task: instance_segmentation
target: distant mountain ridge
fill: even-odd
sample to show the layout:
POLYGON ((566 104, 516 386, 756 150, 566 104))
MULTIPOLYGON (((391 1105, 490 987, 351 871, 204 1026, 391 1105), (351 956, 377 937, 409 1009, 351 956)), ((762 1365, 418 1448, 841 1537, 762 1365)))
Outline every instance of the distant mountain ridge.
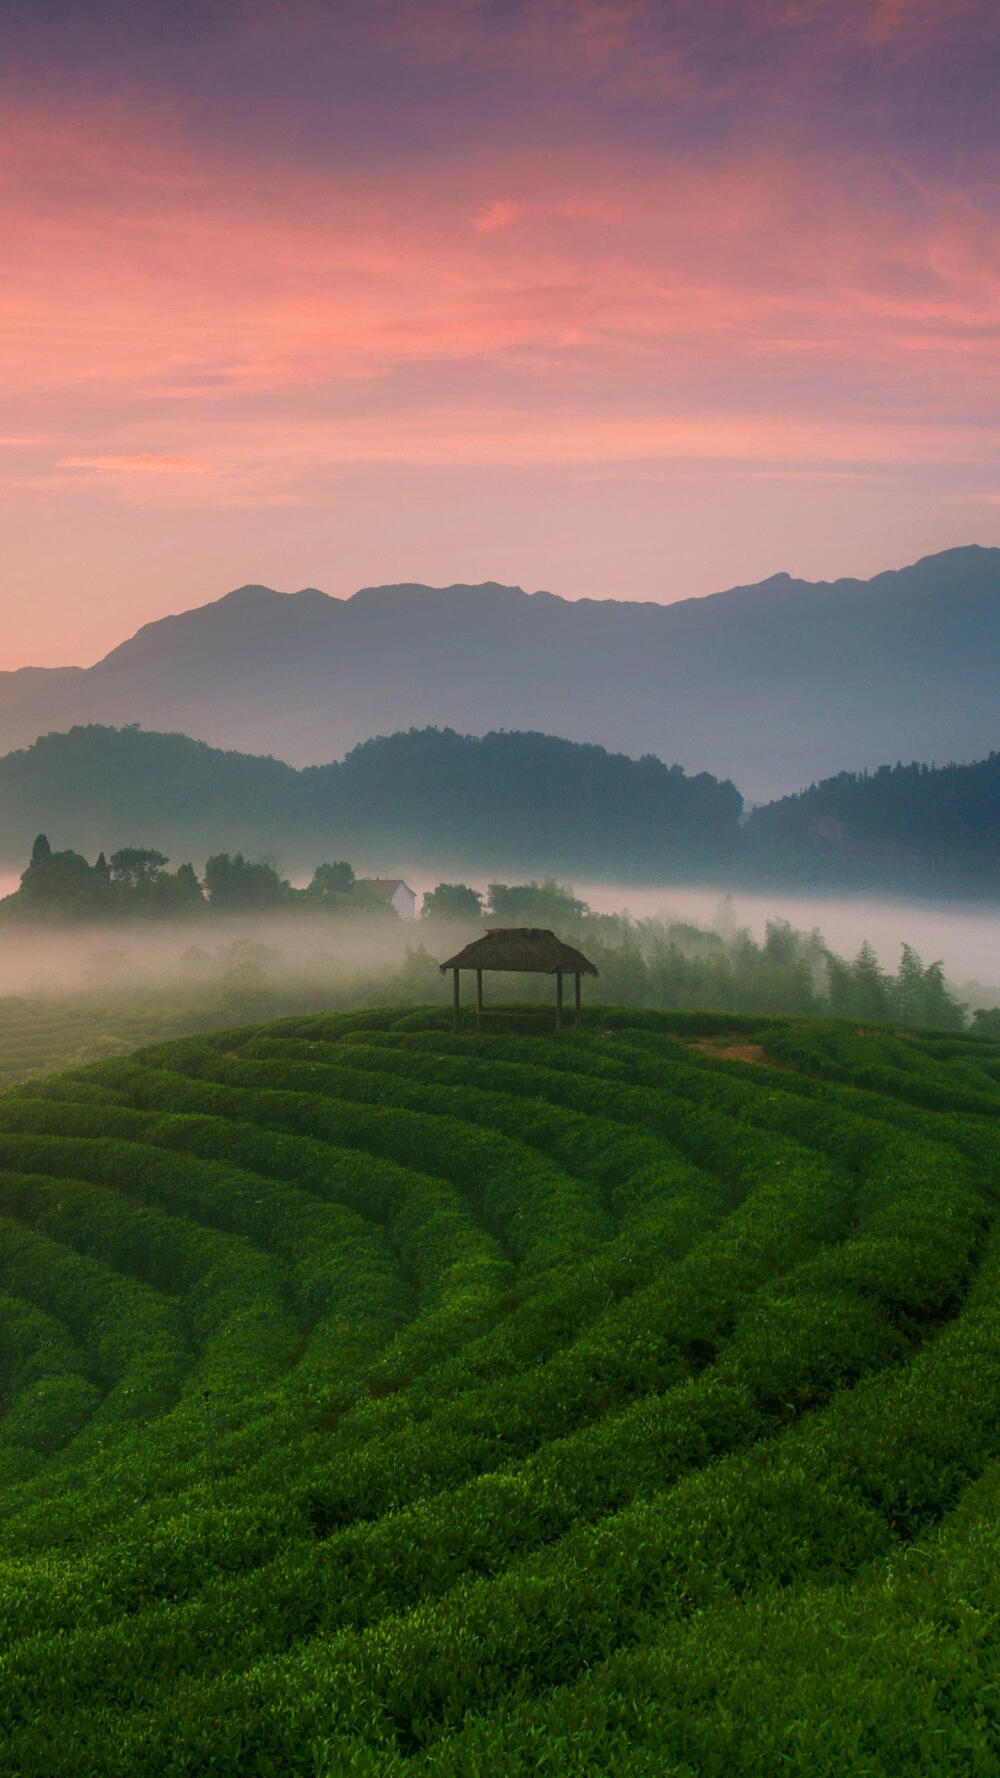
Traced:
POLYGON ((493 583, 434 588, 411 584, 366 588, 341 601, 311 587, 289 595, 251 584, 191 611, 147 624, 90 669, 26 670, 0 676, 0 751, 29 744, 45 732, 94 723, 180 730, 213 745, 310 765, 334 758, 375 735, 434 725, 479 735, 501 728, 557 734, 635 756, 647 752, 726 777, 737 767, 742 790, 760 801, 844 770, 863 770, 893 759, 969 760, 985 757, 1000 742, 1000 550, 968 545, 865 580, 808 583, 780 573, 760 583, 670 605, 560 598, 493 583))

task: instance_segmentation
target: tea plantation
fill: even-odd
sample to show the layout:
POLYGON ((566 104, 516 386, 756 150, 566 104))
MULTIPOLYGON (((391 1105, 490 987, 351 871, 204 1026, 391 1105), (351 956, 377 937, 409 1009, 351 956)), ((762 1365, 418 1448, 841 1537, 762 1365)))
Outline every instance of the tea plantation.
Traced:
POLYGON ((546 1017, 505 1013, 483 1036, 455 1035, 437 1012, 310 1017, 179 1041, 24 1086, 0 1099, 0 1766, 5 1778, 243 1775, 379 1778, 676 1778, 993 1775, 1000 1758, 1000 1043, 927 1033, 867 1034, 846 1026, 606 1012, 557 1040, 546 1017))
POLYGON ((126 1053, 140 1045, 180 1035, 200 1021, 209 1027, 232 1023, 232 1018, 212 1017, 185 1004, 111 1007, 83 999, 31 1000, 6 996, 0 999, 0 1091, 60 1068, 76 1067, 112 1054, 126 1053))

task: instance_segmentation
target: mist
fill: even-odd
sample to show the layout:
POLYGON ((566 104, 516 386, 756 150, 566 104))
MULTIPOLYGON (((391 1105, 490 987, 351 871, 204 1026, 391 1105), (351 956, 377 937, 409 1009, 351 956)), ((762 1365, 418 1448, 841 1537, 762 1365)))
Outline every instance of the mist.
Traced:
MULTIPOLYGON (((177 995, 203 1001, 219 995, 233 999, 237 978, 263 980, 283 999, 347 1002, 363 992, 378 993, 381 979, 404 966, 408 952, 425 948, 437 962, 483 925, 446 927, 421 920, 338 918, 296 910, 168 921, 72 926, 10 926, 0 929, 0 994, 37 998, 81 996, 98 1000, 177 995)), ((925 962, 941 960, 948 981, 976 1004, 1000 1000, 1000 926, 993 911, 983 905, 720 891, 718 884, 643 888, 606 881, 579 881, 573 889, 596 915, 627 915, 636 923, 688 924, 729 937, 742 928, 762 943, 769 923, 785 921, 800 934, 819 933, 831 950, 850 959, 867 940, 885 969, 896 968, 904 942, 914 948, 925 962)), ((420 899, 438 880, 416 870, 404 874, 420 899)), ((487 883, 473 875, 465 879, 486 896, 487 883)))
MULTIPOLYGON (((573 879, 574 891, 595 914, 627 915, 637 922, 652 920, 669 926, 682 921, 728 936, 735 929, 747 929, 759 943, 765 939, 768 923, 782 919, 803 935, 818 931, 831 950, 846 958, 853 957, 867 940, 885 969, 897 967, 903 944, 911 945, 926 962, 941 960, 948 980, 964 991, 979 989, 991 1005, 1000 1000, 1000 920, 994 907, 978 902, 907 900, 869 896, 824 896, 766 891, 758 893, 720 887, 719 883, 646 887, 610 880, 573 879)), ((418 869, 403 875, 420 897, 432 888, 436 880, 418 869)), ((474 872, 463 879, 486 896, 488 881, 474 872)))
POLYGON ((799 894, 720 892, 719 884, 643 889, 611 883, 585 882, 576 885, 577 892, 597 913, 627 911, 636 919, 680 920, 707 927, 733 922, 763 940, 768 922, 781 918, 803 933, 818 929, 830 949, 846 957, 854 956, 865 941, 870 943, 884 968, 896 967, 903 943, 911 945, 926 962, 941 960, 948 980, 961 987, 976 983, 1000 999, 1000 924, 996 908, 977 903, 909 901, 861 896, 816 897, 799 894))
MULTIPOLYGON (((298 906, 229 914, 207 907, 185 918, 136 918, 73 924, 0 924, 0 1087, 192 1033, 240 1027, 286 1016, 394 1005, 448 1005, 451 988, 438 965, 486 929, 489 917, 401 919, 387 910, 336 912, 298 906)), ((995 921, 981 908, 860 898, 720 893, 718 885, 637 890, 614 882, 578 881, 574 893, 550 881, 504 924, 549 925, 593 960, 600 976, 585 983, 585 1003, 646 1006, 663 1011, 835 1016, 959 1028, 979 1011, 1000 1005, 1000 946, 995 921), (882 981, 842 968, 839 1000, 829 952, 849 963, 867 940, 884 972, 882 981), (943 984, 928 966, 941 961, 943 984)), ((499 1014, 514 1001, 548 1004, 554 984, 537 976, 491 976, 486 1001, 499 1014)), ((421 896, 436 886, 435 879, 407 871, 405 880, 421 896)))
POLYGON ((241 980, 248 990, 252 982, 289 994, 324 997, 362 989, 368 978, 389 967, 400 967, 414 942, 414 923, 386 918, 335 920, 321 914, 270 912, 253 915, 214 915, 181 921, 139 921, 73 926, 8 926, 0 931, 0 975, 4 994, 38 998, 70 996, 119 1000, 146 995, 179 995, 196 1001, 225 995, 237 999, 241 980))

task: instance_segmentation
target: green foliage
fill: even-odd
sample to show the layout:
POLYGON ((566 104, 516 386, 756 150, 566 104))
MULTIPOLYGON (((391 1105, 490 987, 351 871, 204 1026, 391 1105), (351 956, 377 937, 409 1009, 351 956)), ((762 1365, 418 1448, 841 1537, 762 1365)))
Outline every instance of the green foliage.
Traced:
POLYGON ((491 883, 488 889, 491 921, 502 926, 546 926, 579 920, 588 910, 585 903, 575 896, 570 886, 548 878, 542 882, 534 881, 516 885, 491 883))
MULTIPOLYGON (((990 1708, 1000 1664, 1000 1223, 1000 1046, 986 1037, 771 1017, 587 1007, 582 1030, 557 1037, 528 1010, 479 1035, 452 1033, 447 1012, 374 1008, 186 1037, 27 1085, 0 1098, 0 1723, 11 1778, 145 1778, 146 1773, 468 1778, 848 1773, 940 1778, 994 1771, 999 1746, 990 1708)), ((795 976, 816 957, 778 925, 745 964, 795 976)), ((926 973, 913 956, 884 992, 920 995, 926 973)))
POLYGON ((152 848, 126 847, 113 853, 109 864, 102 850, 93 867, 76 852, 52 853, 45 835, 39 835, 18 892, 0 902, 5 918, 70 922, 157 916, 183 918, 209 909, 227 915, 251 915, 298 908, 304 911, 345 912, 395 918, 395 913, 364 880, 356 881, 352 865, 345 862, 320 864, 306 890, 294 890, 270 860, 249 861, 242 852, 213 854, 206 862, 204 888, 190 863, 183 863, 174 874, 166 871, 167 856, 152 848))
POLYGON ((373 738, 337 762, 297 770, 276 759, 222 751, 181 735, 90 725, 40 737, 33 746, 0 758, 0 814, 8 867, 25 854, 41 820, 86 852, 143 833, 156 833, 166 851, 203 857, 218 846, 220 833, 251 858, 274 847, 297 871, 326 851, 332 833, 357 856, 397 855, 432 871, 460 858, 466 870, 492 868, 499 851, 528 870, 637 882, 725 880, 760 887, 795 884, 995 898, 1000 877, 1000 751, 969 765, 887 765, 862 774, 845 773, 753 810, 741 825, 743 798, 734 784, 645 755, 639 759, 540 733, 500 731, 476 737, 431 727, 373 738))
POLYGON ((112 854, 109 864, 111 880, 133 890, 140 890, 151 886, 161 877, 168 860, 164 854, 154 849, 129 847, 118 850, 112 854))
POLYGON ((421 918, 440 920, 480 920, 483 909, 483 898, 479 892, 462 883, 439 883, 434 889, 424 895, 421 911, 421 918))
POLYGON ((0 827, 10 863, 25 852, 42 820, 86 851, 139 834, 156 834, 165 851, 202 857, 218 848, 220 834, 249 858, 274 848, 297 869, 327 853, 332 833, 356 856, 405 858, 433 870, 460 845, 469 867, 493 865, 501 835, 506 855, 524 860, 528 868, 648 877, 651 871, 706 869, 732 857, 738 846, 742 797, 733 784, 646 756, 641 759, 539 733, 495 732, 479 737, 431 727, 375 738, 352 749, 342 761, 297 770, 279 760, 223 751, 179 735, 94 724, 40 737, 31 747, 0 758, 0 827))
POLYGON ((860 773, 844 772, 752 811, 744 828, 744 865, 766 880, 804 881, 812 885, 892 886, 911 894, 916 891, 937 895, 963 892, 995 898, 1000 868, 1000 843, 996 818, 1000 788, 1000 752, 992 752, 984 761, 935 767, 920 763, 888 765, 860 773))
POLYGON ((316 867, 306 893, 311 900, 326 906, 341 907, 345 899, 350 896, 355 884, 355 874, 352 866, 346 861, 323 863, 316 867))
POLYGON ((894 978, 882 970, 870 945, 865 942, 853 963, 848 964, 830 954, 828 958, 829 990, 829 1009, 836 1016, 873 1023, 936 1026, 943 1029, 962 1029, 966 1009, 956 1001, 945 983, 942 965, 937 961, 926 968, 911 946, 904 944, 898 973, 894 978))
POLYGON ((91 867, 85 858, 71 850, 53 852, 45 836, 40 834, 35 842, 30 863, 21 878, 16 900, 19 910, 30 918, 48 920, 67 920, 99 917, 110 910, 110 882, 105 872, 91 867))
POLYGON ((215 908, 229 912, 277 908, 290 896, 290 886, 270 863, 263 860, 254 862, 246 859, 240 851, 233 855, 226 853, 215 854, 207 860, 205 868, 205 885, 210 904, 215 908))

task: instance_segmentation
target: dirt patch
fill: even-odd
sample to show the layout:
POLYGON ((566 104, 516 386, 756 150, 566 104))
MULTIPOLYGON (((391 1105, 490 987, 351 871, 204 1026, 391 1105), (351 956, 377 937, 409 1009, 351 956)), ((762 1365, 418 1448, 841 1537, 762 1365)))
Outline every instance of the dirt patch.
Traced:
POLYGON ((709 1054, 722 1058, 772 1068, 780 1066, 775 1060, 768 1056, 761 1045, 752 1043, 732 1044, 713 1039, 698 1039, 691 1046, 709 1054))

